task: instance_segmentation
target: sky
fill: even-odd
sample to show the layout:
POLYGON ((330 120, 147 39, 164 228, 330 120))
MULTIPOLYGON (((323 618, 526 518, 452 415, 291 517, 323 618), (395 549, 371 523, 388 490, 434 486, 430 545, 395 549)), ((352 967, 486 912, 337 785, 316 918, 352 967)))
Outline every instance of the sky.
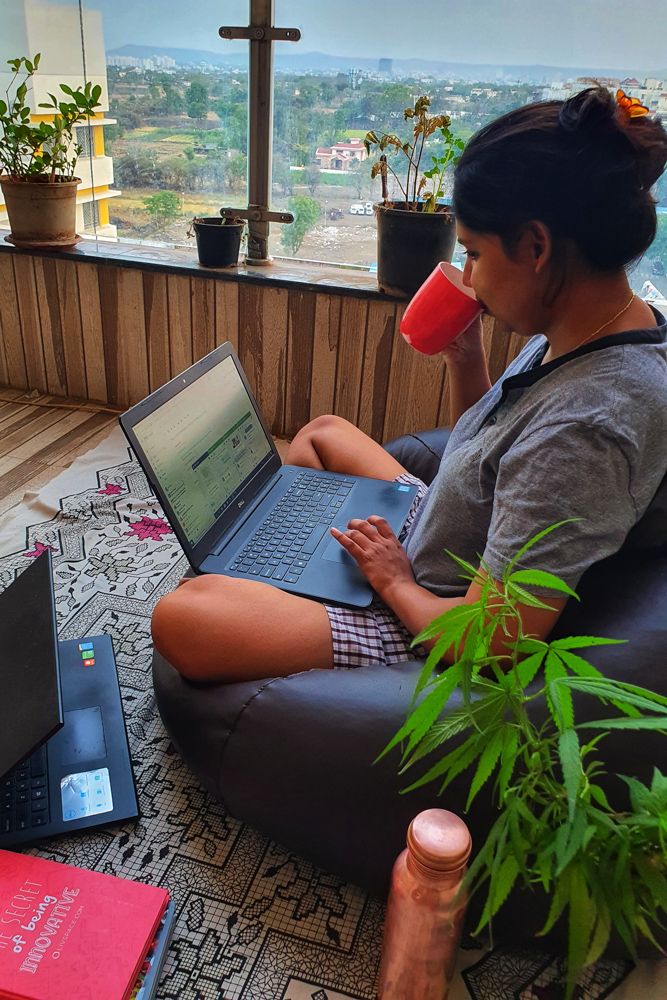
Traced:
MULTIPOLYGON (((302 30, 301 52, 318 51, 339 55, 396 58, 411 57, 473 63, 606 67, 653 70, 667 69, 667 0, 415 0, 299 0, 276 0, 276 24, 281 27, 298 27, 302 30)), ((247 24, 249 0, 83 0, 85 7, 102 11, 107 50, 129 43, 213 50, 231 51, 239 46, 220 40, 216 31, 221 24, 247 24)), ((1 7, 16 0, 0 0, 1 7)))

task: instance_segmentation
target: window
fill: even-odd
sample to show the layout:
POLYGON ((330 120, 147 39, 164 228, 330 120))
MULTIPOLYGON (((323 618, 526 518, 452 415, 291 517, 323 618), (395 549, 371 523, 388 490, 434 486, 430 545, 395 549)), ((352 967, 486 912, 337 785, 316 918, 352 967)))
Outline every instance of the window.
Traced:
MULTIPOLYGON (((352 0, 275 0, 275 26, 300 28, 301 42, 275 42, 271 209, 296 211, 297 226, 271 225, 270 253, 373 268, 376 250, 373 204, 380 196, 380 181, 372 181, 363 139, 369 128, 408 137, 402 111, 423 93, 432 97, 432 110, 450 114, 452 130, 465 139, 492 117, 525 102, 570 94, 589 76, 605 74, 667 119, 667 74, 650 76, 650 67, 662 65, 667 9, 651 0, 640 0, 631 23, 614 6, 606 8, 607 29, 601 37, 597 7, 568 0, 533 0, 528 18, 523 11, 483 0, 477 7, 451 7, 444 18, 439 0, 420 0, 412 7, 389 0, 381 7, 352 0), (633 65, 636 78, 612 68, 633 65)), ((83 178, 79 200, 99 202, 97 235, 182 244, 193 215, 217 215, 220 206, 248 206, 248 43, 223 41, 217 33, 221 24, 247 26, 251 0, 205 0, 198 7, 171 0, 14 0, 0 9, 0 62, 24 53, 26 37, 42 55, 43 85, 53 92, 61 81, 75 85, 86 78, 103 84, 102 105, 95 126, 77 129, 83 157, 94 165, 83 178)), ((658 238, 632 276, 638 291, 649 281, 663 297, 667 291, 667 180, 663 177, 656 192, 660 201, 658 238)))
POLYGON ((85 202, 82 207, 83 211, 83 219, 84 231, 87 233, 94 233, 100 224, 99 202, 85 202))

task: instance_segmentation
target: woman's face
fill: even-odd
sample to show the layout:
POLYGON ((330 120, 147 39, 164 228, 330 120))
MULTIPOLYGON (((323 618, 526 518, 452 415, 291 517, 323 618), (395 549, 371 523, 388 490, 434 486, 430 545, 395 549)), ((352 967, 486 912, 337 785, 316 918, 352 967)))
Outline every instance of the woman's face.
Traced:
POLYGON ((534 232, 526 231, 519 240, 511 257, 505 252, 500 237, 494 234, 476 232, 457 222, 457 236, 466 251, 466 261, 463 274, 463 282, 471 288, 486 311, 520 334, 531 335, 544 329, 547 318, 543 304, 545 284, 543 268, 538 265, 544 253, 534 232))

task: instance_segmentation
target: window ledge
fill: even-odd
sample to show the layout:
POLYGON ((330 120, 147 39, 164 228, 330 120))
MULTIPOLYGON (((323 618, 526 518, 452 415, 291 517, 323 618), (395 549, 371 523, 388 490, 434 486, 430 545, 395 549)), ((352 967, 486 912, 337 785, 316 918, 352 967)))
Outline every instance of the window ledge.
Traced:
POLYGON ((20 255, 45 256, 68 260, 93 262, 98 264, 191 275, 225 281, 301 289, 305 291, 324 291, 357 297, 396 301, 394 297, 379 291, 376 276, 365 271, 306 261, 278 259, 267 265, 251 266, 244 264, 229 268, 209 268, 198 265, 195 245, 192 249, 150 246, 128 242, 84 240, 71 250, 18 249, 4 240, 9 230, 0 230, 0 252, 20 255))

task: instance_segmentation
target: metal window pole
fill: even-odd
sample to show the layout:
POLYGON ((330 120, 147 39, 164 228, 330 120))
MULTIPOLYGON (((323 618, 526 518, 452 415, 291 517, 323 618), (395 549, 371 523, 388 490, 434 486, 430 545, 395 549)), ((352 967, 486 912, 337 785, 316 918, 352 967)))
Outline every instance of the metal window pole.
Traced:
POLYGON ((275 0, 249 0, 250 22, 248 28, 221 27, 218 34, 225 39, 247 38, 250 42, 249 75, 248 180, 248 211, 231 208, 220 208, 221 215, 242 217, 248 219, 248 251, 246 260, 248 264, 267 264, 272 262, 268 252, 269 222, 274 221, 284 223, 294 222, 290 212, 270 212, 272 173, 273 92, 273 42, 277 40, 297 41, 301 38, 298 29, 274 29, 275 0))

